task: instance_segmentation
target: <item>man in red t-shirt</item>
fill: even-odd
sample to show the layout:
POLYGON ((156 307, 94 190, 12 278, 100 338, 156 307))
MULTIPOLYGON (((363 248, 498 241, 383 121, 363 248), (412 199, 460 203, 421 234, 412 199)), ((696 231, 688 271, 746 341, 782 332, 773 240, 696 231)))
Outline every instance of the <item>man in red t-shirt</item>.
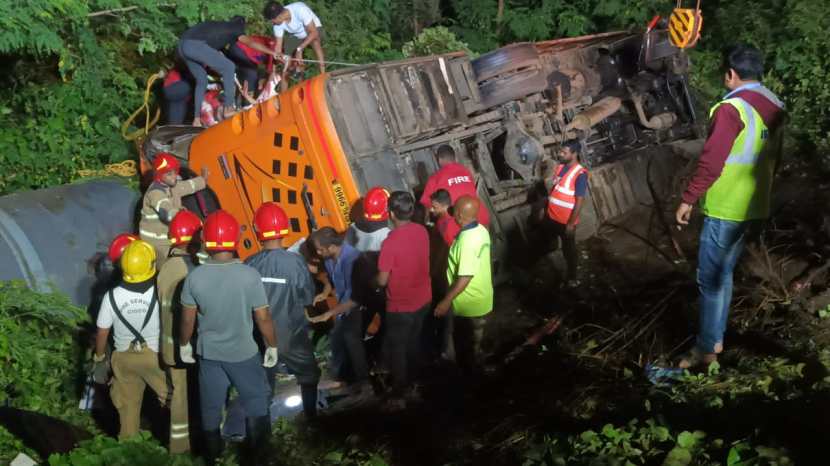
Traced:
MULTIPOLYGON (((439 189, 443 189, 449 192, 453 205, 462 196, 467 195, 478 199, 474 177, 464 165, 456 162, 454 150, 448 145, 441 145, 436 152, 439 169, 428 179, 419 203, 429 210, 431 206, 430 196, 439 189)), ((477 222, 485 226, 489 226, 489 211, 481 202, 477 222)))
POLYGON ((439 189, 430 196, 431 203, 430 212, 435 218, 435 228, 448 247, 450 246, 460 231, 460 227, 454 219, 450 211, 452 204, 451 196, 447 190, 439 189))
POLYGON ((432 296, 429 263, 429 233, 423 226, 410 221, 415 209, 415 200, 411 194, 401 191, 391 193, 388 203, 393 229, 382 244, 378 265, 378 284, 386 289, 387 298, 385 332, 382 351, 383 357, 392 377, 392 391, 390 400, 397 408, 406 404, 401 395, 419 369, 421 331, 424 319, 430 309, 432 296))

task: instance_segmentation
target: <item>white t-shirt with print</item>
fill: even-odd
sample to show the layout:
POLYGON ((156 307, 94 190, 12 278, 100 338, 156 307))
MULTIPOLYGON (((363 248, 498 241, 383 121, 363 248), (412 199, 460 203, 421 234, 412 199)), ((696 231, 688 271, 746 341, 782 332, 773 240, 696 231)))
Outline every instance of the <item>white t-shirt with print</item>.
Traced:
POLYGON ((287 22, 273 26, 273 32, 275 37, 279 38, 283 37, 286 32, 294 36, 299 39, 305 39, 307 36, 305 26, 313 22, 317 28, 322 26, 321 22, 317 15, 303 2, 297 2, 286 5, 285 8, 291 12, 291 19, 287 22))
MULTIPOLYGON (((118 286, 113 290, 115 302, 124 318, 141 334, 150 349, 155 352, 159 352, 160 326, 160 312, 158 299, 154 307, 152 316, 143 330, 141 328, 145 319, 155 287, 152 287, 143 293, 133 292, 118 286)), ((97 320, 97 328, 114 328, 115 351, 129 351, 131 342, 136 338, 115 314, 110 303, 109 292, 104 295, 97 320)))

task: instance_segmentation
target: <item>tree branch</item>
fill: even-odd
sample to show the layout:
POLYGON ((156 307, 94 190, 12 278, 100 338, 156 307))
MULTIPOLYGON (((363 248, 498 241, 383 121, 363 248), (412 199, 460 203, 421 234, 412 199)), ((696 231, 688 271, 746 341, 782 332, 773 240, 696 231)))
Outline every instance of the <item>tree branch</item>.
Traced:
POLYGON ((94 17, 107 15, 116 16, 116 13, 122 13, 134 10, 140 8, 137 6, 130 6, 128 7, 118 8, 94 12, 87 15, 89 17, 94 17))

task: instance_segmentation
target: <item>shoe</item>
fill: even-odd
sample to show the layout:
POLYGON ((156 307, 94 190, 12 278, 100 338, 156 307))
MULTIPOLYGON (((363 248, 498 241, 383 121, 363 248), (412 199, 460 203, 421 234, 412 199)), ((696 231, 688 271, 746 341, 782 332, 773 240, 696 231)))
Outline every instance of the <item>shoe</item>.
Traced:
POLYGON ((206 466, 213 466, 221 455, 224 448, 224 444, 219 430, 213 430, 209 431, 203 431, 204 449, 203 454, 206 466))
POLYGON ((717 361, 717 353, 705 353, 701 351, 696 347, 695 347, 682 356, 677 365, 678 368, 689 370, 701 366, 707 367, 712 363, 717 361))
POLYGON ((246 437, 242 454, 242 464, 254 466, 265 465, 267 462, 265 454, 269 448, 266 448, 271 432, 271 425, 270 416, 261 416, 259 417, 250 417, 246 418, 246 437))

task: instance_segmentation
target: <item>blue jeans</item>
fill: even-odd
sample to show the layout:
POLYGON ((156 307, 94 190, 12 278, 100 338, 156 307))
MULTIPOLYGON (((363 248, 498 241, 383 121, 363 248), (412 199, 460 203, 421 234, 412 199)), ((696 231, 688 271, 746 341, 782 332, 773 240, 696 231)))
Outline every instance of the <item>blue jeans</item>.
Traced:
POLYGON ((697 346, 704 353, 715 353, 715 344, 722 343, 726 329, 732 296, 733 280, 733 271, 743 249, 747 233, 758 221, 754 220, 738 222, 706 217, 701 231, 698 261, 697 282, 700 293, 700 306, 699 333, 697 337, 697 346))
POLYGON ((232 384, 237 390, 246 415, 253 418, 267 416, 269 412, 270 396, 265 370, 262 366, 262 356, 258 353, 248 359, 235 363, 203 359, 199 359, 199 376, 200 400, 203 431, 219 430, 229 388, 232 384))

